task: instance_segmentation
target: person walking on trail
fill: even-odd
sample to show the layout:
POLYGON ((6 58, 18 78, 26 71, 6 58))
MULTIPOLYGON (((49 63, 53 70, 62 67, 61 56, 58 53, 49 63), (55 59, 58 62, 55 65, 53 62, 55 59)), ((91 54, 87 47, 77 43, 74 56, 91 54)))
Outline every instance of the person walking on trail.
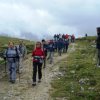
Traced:
POLYGON ((33 84, 31 85, 36 86, 36 81, 37 71, 38 69, 38 82, 41 82, 42 76, 42 70, 43 60, 45 57, 44 51, 42 50, 42 46, 41 42, 37 42, 36 45, 35 51, 34 49, 32 53, 33 61, 33 84))
POLYGON ((8 67, 9 73, 9 80, 11 83, 15 83, 16 79, 16 63, 18 58, 19 60, 20 53, 17 48, 16 45, 15 47, 13 42, 9 42, 7 50, 4 52, 4 58, 6 59, 8 67))
POLYGON ((57 41, 57 35, 55 33, 54 38, 54 40, 57 41))
POLYGON ((75 38, 74 33, 71 37, 71 42, 74 43, 75 42, 75 38))
POLYGON ((61 39, 59 39, 57 43, 58 53, 59 56, 61 56, 63 47, 63 40, 61 39))
POLYGON ((65 52, 67 53, 69 45, 69 43, 67 39, 65 41, 65 52))
POLYGON ((54 63, 53 62, 54 50, 55 49, 53 40, 50 40, 49 44, 48 45, 48 49, 49 53, 48 58, 50 64, 54 63))
POLYGON ((45 40, 43 38, 42 42, 43 48, 44 54, 45 52, 44 64, 43 68, 47 67, 46 66, 46 61, 48 53, 48 46, 45 40))
POLYGON ((25 45, 24 45, 23 41, 20 41, 19 45, 17 47, 18 51, 19 50, 21 55, 19 60, 17 64, 17 66, 19 66, 19 68, 17 68, 17 71, 20 73, 22 73, 23 67, 23 65, 24 67, 23 62, 27 54, 27 50, 25 45))
POLYGON ((97 64, 98 67, 100 67, 100 27, 98 27, 97 30, 97 36, 98 34, 96 42, 96 47, 98 51, 97 64))

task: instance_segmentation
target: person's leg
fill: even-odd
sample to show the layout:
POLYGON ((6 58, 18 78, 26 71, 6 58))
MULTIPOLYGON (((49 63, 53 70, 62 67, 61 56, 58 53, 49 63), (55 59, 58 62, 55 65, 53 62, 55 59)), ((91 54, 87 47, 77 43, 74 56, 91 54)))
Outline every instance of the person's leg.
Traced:
POLYGON ((52 64, 52 52, 50 52, 50 64, 52 64))
POLYGON ((16 63, 14 61, 11 66, 11 73, 12 71, 11 75, 12 83, 15 83, 16 77, 16 63))
POLYGON ((35 61, 33 64, 33 84, 36 84, 36 80, 37 68, 37 63, 35 61))
POLYGON ((7 62, 9 73, 9 78, 10 82, 12 80, 11 73, 12 75, 12 70, 11 69, 12 63, 11 62, 7 62))
POLYGON ((46 66, 46 56, 44 59, 44 69, 46 66))
POLYGON ((98 64, 100 67, 100 49, 98 49, 98 64))
POLYGON ((66 46, 66 54, 68 50, 68 46, 66 46))
POLYGON ((51 63, 53 63, 54 52, 51 52, 51 63))
POLYGON ((38 63, 38 76, 39 82, 41 82, 42 74, 42 63, 38 63))

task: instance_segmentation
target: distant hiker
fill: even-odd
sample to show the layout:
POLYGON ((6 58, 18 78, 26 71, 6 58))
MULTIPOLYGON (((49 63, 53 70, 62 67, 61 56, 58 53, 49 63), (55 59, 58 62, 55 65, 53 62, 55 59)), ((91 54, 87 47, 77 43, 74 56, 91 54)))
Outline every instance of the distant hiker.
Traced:
POLYGON ((43 50, 45 55, 44 62, 44 69, 46 66, 46 60, 48 53, 48 46, 45 40, 44 39, 42 40, 43 50))
POLYGON ((54 52, 57 52, 57 41, 54 41, 54 52))
POLYGON ((66 38, 64 34, 63 33, 62 38, 65 42, 65 38, 66 38))
POLYGON ((63 40, 61 39, 59 39, 57 43, 58 52, 59 56, 61 56, 63 47, 63 40))
POLYGON ((42 45, 41 42, 37 42, 36 45, 35 51, 34 49, 32 53, 33 61, 33 84, 31 85, 35 86, 36 84, 36 80, 37 70, 38 72, 38 82, 41 82, 42 76, 42 68, 43 60, 45 57, 45 55, 42 49, 42 45))
POLYGON ((97 28, 97 33, 98 37, 97 35, 96 45, 98 52, 97 62, 97 66, 100 67, 100 27, 97 28))
POLYGON ((75 42, 75 38, 74 33, 71 37, 71 42, 74 43, 75 42))
POLYGON ((70 34, 68 37, 69 45, 72 41, 72 39, 70 34))
POLYGON ((23 69, 24 65, 23 66, 23 62, 27 54, 27 50, 25 45, 24 45, 23 41, 20 41, 19 46, 18 44, 17 48, 20 52, 21 56, 20 55, 20 60, 18 62, 17 66, 19 66, 19 71, 17 67, 17 70, 20 74, 21 73, 23 69))
POLYGON ((19 58, 20 54, 16 46, 15 47, 13 42, 9 42, 8 47, 4 54, 4 57, 7 61, 9 71, 9 75, 10 81, 11 83, 15 83, 16 79, 16 63, 19 58))
POLYGON ((67 39, 66 38, 65 43, 65 51, 67 54, 69 43, 67 39))
POLYGON ((87 37, 88 36, 86 32, 85 37, 87 37))
POLYGON ((54 51, 55 47, 54 49, 54 44, 53 40, 50 40, 50 41, 48 45, 48 52, 49 50, 48 60, 50 60, 50 64, 54 63, 53 62, 54 51))
POLYGON ((54 38, 54 40, 57 41, 57 35, 55 33, 54 38))
POLYGON ((59 39, 59 34, 57 34, 57 42, 59 39))

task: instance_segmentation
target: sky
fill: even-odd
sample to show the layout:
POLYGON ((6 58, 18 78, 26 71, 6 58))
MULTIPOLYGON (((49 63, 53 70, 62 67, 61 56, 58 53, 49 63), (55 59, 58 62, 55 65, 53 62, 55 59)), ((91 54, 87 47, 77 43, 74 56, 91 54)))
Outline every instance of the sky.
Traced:
POLYGON ((39 40, 45 38, 49 39, 50 38, 55 34, 59 33, 63 34, 75 34, 76 37, 80 37, 85 35, 85 33, 88 33, 88 35, 96 35, 96 27, 100 26, 100 0, 0 0, 0 34, 2 35, 6 35, 14 37, 24 38, 34 40, 39 40))

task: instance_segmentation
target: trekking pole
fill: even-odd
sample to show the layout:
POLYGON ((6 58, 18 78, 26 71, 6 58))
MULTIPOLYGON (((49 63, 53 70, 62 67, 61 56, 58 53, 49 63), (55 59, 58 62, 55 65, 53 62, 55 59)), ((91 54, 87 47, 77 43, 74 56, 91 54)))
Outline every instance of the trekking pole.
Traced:
POLYGON ((6 71, 7 67, 7 62, 5 58, 5 73, 7 73, 7 69, 6 71))
POLYGON ((20 60, 19 59, 21 58, 18 58, 18 69, 19 81, 20 84, 20 66, 19 62, 20 60))

